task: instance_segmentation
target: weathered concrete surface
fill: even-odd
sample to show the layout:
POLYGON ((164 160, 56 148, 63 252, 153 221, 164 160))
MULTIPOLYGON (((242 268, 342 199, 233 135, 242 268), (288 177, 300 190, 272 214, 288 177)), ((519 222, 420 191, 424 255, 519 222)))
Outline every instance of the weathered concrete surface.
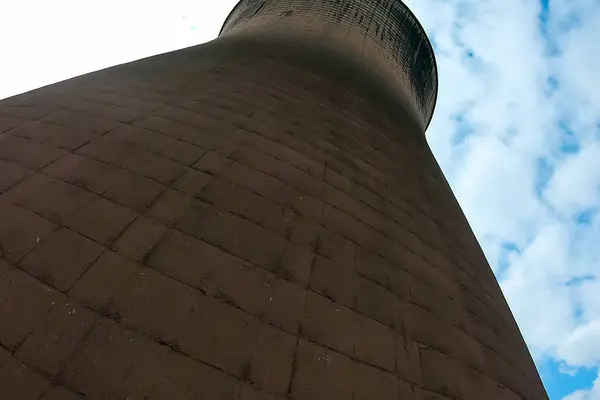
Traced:
POLYGON ((403 107, 412 97, 389 86, 389 75, 369 74, 373 66, 348 59, 350 51, 329 52, 306 41, 231 33, 212 43, 108 69, 0 101, 0 388, 5 399, 328 399, 504 399, 545 399, 545 392, 513 318, 488 265, 425 140, 423 128, 427 121, 403 107))

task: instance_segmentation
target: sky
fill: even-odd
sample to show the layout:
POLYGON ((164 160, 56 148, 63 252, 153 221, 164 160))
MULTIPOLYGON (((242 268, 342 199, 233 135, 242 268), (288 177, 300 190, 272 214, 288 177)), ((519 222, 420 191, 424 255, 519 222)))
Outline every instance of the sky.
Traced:
MULTIPOLYGON (((428 141, 483 248, 505 294, 538 367, 551 400, 600 400, 600 74, 600 0, 406 0, 426 29, 434 45, 439 69, 439 97, 434 117, 427 133, 428 141)), ((103 1, 81 0, 22 0, 15 2, 0 0, 0 99, 101 68, 212 40, 236 0, 103 1)))

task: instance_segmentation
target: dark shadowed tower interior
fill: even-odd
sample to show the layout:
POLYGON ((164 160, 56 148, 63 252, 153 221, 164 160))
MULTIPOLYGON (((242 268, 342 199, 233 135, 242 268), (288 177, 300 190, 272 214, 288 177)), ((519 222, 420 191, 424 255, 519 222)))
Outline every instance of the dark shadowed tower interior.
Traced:
POLYGON ((437 72, 432 46, 414 15, 398 0, 241 0, 229 15, 217 40, 202 45, 125 64, 38 89, 0 102, 0 398, 15 400, 135 399, 300 400, 538 400, 547 398, 534 365, 495 278, 426 141, 424 132, 432 116, 437 94, 437 72))

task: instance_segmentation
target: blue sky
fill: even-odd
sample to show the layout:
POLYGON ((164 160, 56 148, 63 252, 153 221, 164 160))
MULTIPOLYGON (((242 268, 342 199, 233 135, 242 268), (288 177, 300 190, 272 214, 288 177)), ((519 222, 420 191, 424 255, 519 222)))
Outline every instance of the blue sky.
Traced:
MULTIPOLYGON (((439 99, 434 117, 427 133, 428 140, 467 216, 495 272, 537 364, 552 400, 600 400, 600 197, 600 23, 600 0, 405 0, 424 25, 435 45, 440 77, 439 99)), ((211 40, 236 0, 104 1, 59 0, 53 1, 25 0, 0 6, 0 37, 12 39, 0 41, 0 98, 108 66, 211 40)))
POLYGON ((551 400, 600 400, 600 381, 597 376, 600 363, 600 174, 600 81, 596 75, 600 68, 600 2, 596 0, 412 0, 408 2, 434 40, 440 73, 440 91, 438 108, 427 134, 429 143, 448 178, 497 276, 537 364, 551 400))

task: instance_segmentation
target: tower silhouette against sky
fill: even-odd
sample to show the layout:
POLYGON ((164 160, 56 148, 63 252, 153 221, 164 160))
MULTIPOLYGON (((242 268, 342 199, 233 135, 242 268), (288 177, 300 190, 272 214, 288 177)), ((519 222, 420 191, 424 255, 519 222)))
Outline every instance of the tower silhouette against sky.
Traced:
POLYGON ((437 71, 432 47, 415 16, 398 0, 242 0, 229 15, 218 39, 202 45, 113 67, 0 101, 0 397, 13 400, 125 399, 470 400, 537 400, 547 398, 534 365, 490 267, 427 144, 424 132, 432 116, 437 94, 437 71))

